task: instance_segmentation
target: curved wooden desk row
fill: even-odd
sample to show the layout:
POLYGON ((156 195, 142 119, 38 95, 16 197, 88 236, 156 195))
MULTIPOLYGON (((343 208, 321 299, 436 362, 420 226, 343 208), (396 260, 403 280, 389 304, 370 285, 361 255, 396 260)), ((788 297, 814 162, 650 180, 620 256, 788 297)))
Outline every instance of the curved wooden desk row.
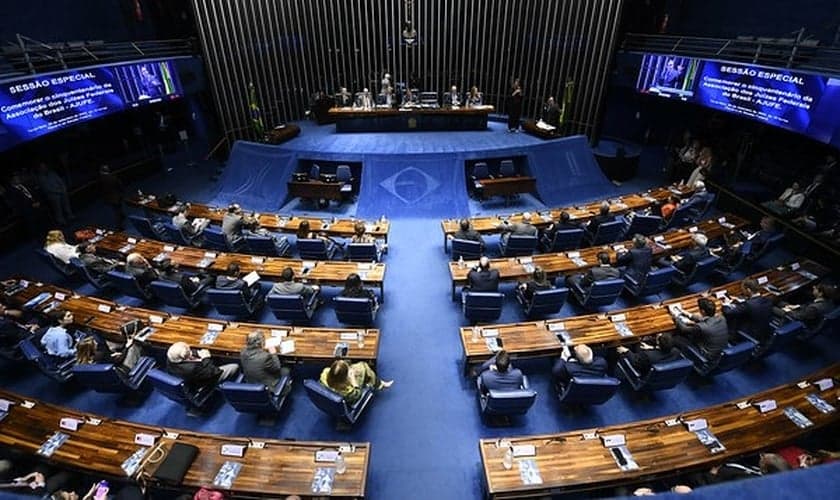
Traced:
POLYGON ((231 262, 238 262, 243 273, 255 271, 265 280, 279 281, 283 269, 289 266, 293 269, 297 278, 311 283, 342 286, 350 273, 358 273, 366 285, 378 287, 384 301, 384 279, 386 267, 385 263, 360 263, 340 261, 307 261, 289 258, 255 256, 244 254, 210 251, 198 248, 179 246, 159 241, 137 238, 125 233, 98 230, 99 235, 90 241, 96 244, 97 253, 124 258, 128 253, 137 252, 150 261, 164 254, 182 269, 194 271, 204 271, 215 274, 224 273, 231 262))
MULTIPOLYGON (((533 266, 540 266, 549 276, 584 273, 590 268, 598 265, 597 254, 602 251, 606 251, 610 254, 611 262, 615 262, 617 253, 616 249, 632 249, 632 240, 612 244, 586 248, 567 252, 539 254, 527 257, 496 259, 491 260, 491 267, 499 270, 500 281, 526 281, 531 275, 533 266)), ((747 225, 749 221, 727 213, 726 216, 701 222, 688 228, 677 228, 651 237, 650 244, 655 258, 675 254, 692 245, 692 233, 699 232, 705 234, 710 241, 747 225)), ((463 267, 459 267, 459 262, 449 262, 453 299, 457 286, 467 285, 467 276, 471 268, 476 265, 478 261, 467 261, 463 267)))
MULTIPOLYGON (((692 190, 685 186, 678 186, 674 185, 654 189, 641 193, 632 194, 606 200, 610 202, 610 212, 615 215, 637 210, 642 210, 662 202, 670 196, 681 198, 691 194, 692 190)), ((560 213, 564 211, 568 212, 573 220, 584 222, 597 215, 603 200, 599 200, 581 205, 559 208, 555 208, 545 211, 534 212, 531 223, 540 228, 547 226, 553 221, 559 219, 560 213)), ((505 220, 512 222, 521 222, 523 214, 517 213, 504 218, 496 216, 473 217, 469 219, 474 230, 486 234, 499 232, 498 226, 505 220)), ((459 219, 445 219, 440 223, 444 234, 444 247, 447 247, 447 236, 452 235, 459 230, 459 219)))
MULTIPOLYGON (((242 465, 228 492, 238 496, 280 498, 292 494, 308 497, 313 495, 312 482, 318 468, 334 468, 334 463, 319 463, 315 461, 316 451, 336 450, 341 446, 352 446, 354 450, 343 453, 347 467, 345 474, 335 474, 331 494, 323 496, 360 498, 364 496, 371 448, 370 443, 341 443, 288 441, 272 439, 238 437, 199 433, 185 430, 169 429, 125 421, 115 420, 37 401, 0 389, 0 398, 12 402, 8 414, 0 423, 0 445, 35 457, 44 442, 58 431, 70 436, 47 460, 63 468, 82 471, 96 476, 127 477, 121 465, 143 446, 134 443, 137 433, 152 435, 168 449, 174 441, 199 447, 199 453, 187 472, 181 487, 193 491, 203 486, 221 490, 226 489, 212 485, 219 470, 228 460, 242 465), (221 456, 221 447, 227 443, 246 446, 243 457, 221 456), (59 428, 63 417, 83 422, 76 431, 59 428), (27 400, 36 403, 30 409, 21 405, 27 400)), ((152 474, 158 465, 147 462, 142 470, 152 474)))
POLYGON ((214 357, 234 358, 238 359, 240 350, 245 346, 247 335, 257 329, 265 330, 266 336, 275 336, 294 341, 294 351, 280 355, 286 361, 330 363, 335 357, 334 353, 337 342, 345 342, 348 347, 348 358, 376 363, 379 349, 380 333, 378 329, 321 328, 266 324, 243 323, 193 317, 171 315, 165 312, 121 305, 114 302, 97 298, 77 295, 73 291, 55 286, 21 280, 29 286, 6 298, 8 302, 19 307, 43 292, 52 294, 52 298, 40 304, 34 311, 40 312, 52 307, 54 302, 60 302, 54 306, 73 312, 75 325, 96 330, 108 339, 119 340, 120 326, 136 318, 155 329, 144 342, 153 348, 165 350, 174 342, 183 341, 197 348, 207 348, 214 357), (364 347, 359 347, 357 338, 359 331, 364 331, 364 347), (212 343, 202 342, 214 336, 212 343))
MULTIPOLYGON (((487 329, 492 334, 497 332, 506 350, 515 357, 543 357, 560 355, 565 342, 559 339, 565 335, 571 344, 584 344, 608 347, 639 342, 643 337, 676 330, 667 305, 680 303, 687 312, 699 313, 696 302, 701 293, 696 293, 654 304, 649 304, 609 312, 557 319, 509 324, 490 325, 478 328, 480 340, 473 340, 473 327, 461 327, 460 332, 466 369, 491 357, 492 353, 483 337, 487 329), (621 336, 615 327, 618 322, 625 323, 632 332, 631 336, 621 336)), ((793 264, 751 275, 765 286, 775 287, 775 294, 786 295, 814 283, 829 273, 829 269, 811 261, 803 260, 793 264)), ((736 281, 711 289, 710 297, 721 303, 715 295, 725 293, 730 297, 738 297, 741 293, 741 281, 736 281)), ((762 288, 762 294, 773 294, 766 288, 762 288)))
MULTIPOLYGON (((349 237, 354 234, 354 225, 358 219, 350 218, 345 218, 334 220, 312 217, 266 213, 254 214, 261 227, 270 231, 288 233, 296 233, 302 220, 309 221, 311 231, 322 232, 330 236, 349 237), (325 224, 329 224, 328 229, 322 229, 325 224)), ((160 207, 156 195, 147 195, 140 196, 135 195, 125 200, 128 204, 151 212, 172 215, 185 203, 183 201, 166 208, 160 207)), ((186 215, 191 218, 205 218, 216 224, 220 224, 226 211, 226 207, 216 207, 199 203, 188 203, 189 207, 186 215)), ((365 221, 369 233, 378 238, 382 238, 387 242, 391 220, 381 220, 375 221, 365 221)))
POLYGON ((498 439, 481 439, 479 445, 486 484, 490 498, 531 497, 610 487, 641 482, 698 469, 706 469, 737 457, 786 444, 813 430, 838 422, 840 412, 821 413, 806 397, 815 394, 837 408, 840 391, 836 386, 822 390, 816 382, 840 377, 840 364, 836 364, 801 380, 731 402, 670 416, 602 428, 567 432, 559 434, 508 438, 514 447, 533 446, 537 450, 534 456, 514 458, 512 468, 506 471, 501 463, 505 449, 497 447, 498 439), (599 438, 590 439, 592 432, 600 436, 623 435, 628 449, 638 466, 637 470, 621 471, 611 453, 599 438), (705 418, 709 430, 726 449, 714 454, 682 422, 705 418), (520 475, 520 461, 531 459, 536 465, 543 484, 524 485, 520 475), (794 407, 813 423, 812 427, 800 428, 784 413, 787 407, 794 407), (777 408, 762 413, 756 403, 774 399, 777 408))

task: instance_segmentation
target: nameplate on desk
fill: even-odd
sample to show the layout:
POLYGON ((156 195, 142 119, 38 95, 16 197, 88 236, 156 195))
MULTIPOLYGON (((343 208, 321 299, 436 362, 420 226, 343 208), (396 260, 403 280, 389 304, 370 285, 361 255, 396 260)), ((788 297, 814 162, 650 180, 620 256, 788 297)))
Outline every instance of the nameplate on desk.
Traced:
POLYGON ((164 319, 162 316, 156 315, 149 315, 149 321, 154 324, 159 324, 163 323, 164 319))
POLYGON ((665 241, 665 237, 661 235, 657 236, 656 236, 653 238, 654 242, 660 243, 665 241))
POLYGON ((803 389, 810 387, 811 384, 807 381, 802 381, 796 384, 798 388, 803 389))
POLYGON ((512 452, 514 457, 528 457, 536 455, 536 449, 535 445, 514 445, 512 448, 512 452))
POLYGON ((217 257, 217 253, 213 252, 205 252, 204 255, 204 257, 210 259, 214 259, 217 257))
POLYGON ((625 436, 622 434, 613 434, 611 435, 607 435, 601 436, 602 443, 605 447, 609 448, 617 446, 622 446, 626 444, 625 436))
POLYGON ((137 444, 144 446, 154 446, 157 436, 145 433, 138 433, 135 435, 134 442, 137 444))
POLYGON ((53 294, 55 299, 59 301, 64 301, 66 298, 66 294, 58 292, 56 292, 53 294))
POLYGON ((615 252, 618 252, 626 250, 626 247, 623 245, 615 245, 612 247, 615 252))
POLYGON ((797 262, 793 262, 795 263, 791 263, 790 268, 792 271, 796 271, 800 269, 801 265, 797 262))
POLYGON ((762 276, 757 278, 757 283, 760 285, 766 284, 768 282, 768 278, 766 276, 762 276))
POLYGON ((824 391, 830 389, 834 387, 833 379, 831 378, 823 378, 825 379, 818 380, 813 383, 821 390, 819 391, 824 391))
POLYGON ((0 411, 8 412, 10 408, 10 406, 14 404, 13 402, 5 399, 0 399, 0 411))
POLYGON ((374 264, 368 263, 361 263, 357 264, 357 270, 363 271, 372 270, 374 269, 374 264))
POLYGON ((598 439, 598 435, 597 432, 584 432, 582 435, 582 439, 585 440, 593 440, 598 439))
POLYGON ((359 337, 358 332, 341 332, 340 335, 340 340, 347 341, 354 341, 358 339, 359 337))
POLYGON ((282 355, 293 353, 295 350, 295 339, 291 339, 281 342, 280 347, 282 355))
POLYGON ((725 290, 719 290, 714 293, 714 296, 719 299, 721 299, 727 296, 727 291, 725 290))
POLYGON ((207 326, 207 330, 212 331, 221 331, 224 329, 224 325, 219 323, 208 323, 207 326))
POLYGON ((698 231, 698 227, 696 226, 691 226, 693 227, 689 227, 688 230, 691 233, 696 233, 698 231))
POLYGON ((726 217, 721 217, 717 219, 717 222, 723 224, 721 223, 726 223, 726 217))
POLYGON ((519 259, 519 263, 522 264, 529 264, 533 262, 533 258, 531 257, 520 257, 519 259))
POLYGON ((548 323, 548 330, 552 332, 554 332, 566 330, 565 323, 563 322, 551 322, 553 323, 548 323))
POLYGON ((221 447, 220 454, 223 456, 239 457, 243 457, 245 452, 246 447, 244 445, 230 444, 222 444, 221 447))
POLYGON ((331 463, 335 462, 338 456, 339 452, 338 450, 319 450, 315 452, 315 462, 326 463, 331 463))
POLYGON ((79 419, 66 417, 60 419, 59 425, 61 429, 69 430, 74 431, 78 430, 78 428, 82 421, 78 420, 79 419))
POLYGON ((743 410, 750 407, 751 404, 750 401, 746 400, 744 401, 742 401, 736 404, 736 407, 741 410, 743 410))
POLYGON ((106 313, 110 313, 111 309, 111 306, 104 304, 100 304, 99 306, 98 304, 97 310, 100 312, 106 313))
POLYGON ((119 253, 126 254, 130 252, 134 248, 134 244, 126 244, 118 250, 119 253))
POLYGON ((615 314, 617 315, 610 316, 610 321, 614 323, 619 322, 626 321, 626 314, 615 314))
POLYGON ((251 259, 251 263, 256 264, 263 264, 264 262, 264 258, 262 257, 256 256, 252 256, 251 259))
POLYGON ((260 449, 266 448, 265 447, 266 442, 258 441, 250 441, 248 445, 249 448, 260 449))
POLYGON ((672 427, 678 425, 680 422, 679 418, 671 418, 664 421, 666 427, 672 427))
POLYGON ((765 400, 755 403, 758 410, 762 413, 766 413, 776 409, 777 405, 776 401, 772 399, 767 399, 769 400, 765 400))
POLYGON ((101 424, 102 420, 98 418, 88 417, 87 417, 85 421, 92 426, 97 426, 101 424))
POLYGON ((282 338, 288 336, 289 332, 288 330, 282 329, 271 329, 270 332, 271 337, 282 338))
POLYGON ((30 409, 35 407, 37 403, 27 400, 25 400, 19 405, 23 408, 30 409))
POLYGON ((580 256, 580 252, 567 252, 566 254, 568 258, 572 259, 581 257, 580 256))
POLYGON ((708 426, 706 419, 700 418, 696 419, 689 420, 684 422, 688 431, 693 432, 706 429, 708 426))
POLYGON ((486 338, 491 337, 498 337, 499 333, 499 330, 495 328, 492 329, 488 328, 483 328, 482 327, 481 332, 482 337, 486 338))
POLYGON ((131 244, 135 244, 137 243, 137 239, 132 237, 128 237, 130 238, 127 238, 127 242, 131 244))
POLYGON ((173 252, 175 251, 175 247, 170 245, 164 245, 163 247, 163 251, 166 252, 173 252))

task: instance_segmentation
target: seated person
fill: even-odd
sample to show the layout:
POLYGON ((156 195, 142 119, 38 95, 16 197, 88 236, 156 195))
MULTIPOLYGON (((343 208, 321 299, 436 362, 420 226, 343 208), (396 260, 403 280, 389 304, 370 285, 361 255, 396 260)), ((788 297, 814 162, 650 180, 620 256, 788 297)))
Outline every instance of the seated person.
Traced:
POLYGON ((74 320, 73 312, 59 308, 50 312, 48 316, 51 325, 42 336, 40 341, 46 353, 51 356, 58 358, 70 358, 76 356, 75 339, 71 331, 71 326, 74 320))
POLYGON ((352 94, 348 91, 346 87, 340 87, 339 92, 335 95, 336 107, 348 107, 352 106, 353 102, 353 98, 352 94))
POLYGON ((512 367, 508 353, 503 349, 498 352, 490 359, 486 361, 479 367, 477 371, 481 384, 481 388, 485 393, 491 390, 506 391, 519 390, 524 382, 524 378, 522 372, 518 369, 512 367))
POLYGON ((664 221, 669 221, 676 210, 679 202, 675 196, 671 195, 667 199, 665 203, 660 207, 660 214, 664 221))
POLYGON ((591 287, 594 282, 609 279, 615 279, 621 277, 621 272, 617 269, 611 266, 609 253, 602 251, 597 254, 598 265, 589 269, 586 274, 575 274, 567 276, 566 281, 569 287, 580 287, 584 289, 591 287))
POLYGON ((723 265, 727 267, 736 265, 742 259, 742 255, 747 249, 737 233, 724 233, 722 237, 716 241, 716 245, 710 248, 710 253, 719 257, 723 265))
POLYGON ((469 92, 466 97, 466 106, 469 108, 483 105, 483 95, 476 86, 472 86, 469 92))
POLYGON ((504 221, 496 228, 502 233, 501 237, 502 243, 506 245, 508 240, 511 235, 522 236, 537 236, 538 232, 537 228, 531 224, 532 216, 531 212, 524 212, 522 215, 522 222, 514 222, 504 221))
POLYGON ((461 98, 457 86, 453 85, 448 93, 444 94, 443 98, 443 102, 445 107, 459 107, 461 104, 461 98))
POLYGON ((552 373, 556 382, 564 386, 568 384, 573 377, 605 377, 607 373, 607 362, 603 357, 594 355, 593 351, 586 345, 580 344, 574 346, 574 353, 569 350, 568 346, 564 346, 562 354, 555 362, 552 369, 552 373))
POLYGON ((688 198, 680 203, 680 207, 684 209, 691 217, 695 218, 700 217, 707 207, 709 202, 713 199, 714 195, 708 192, 703 181, 697 181, 694 186, 694 193, 688 198))
POLYGON ((629 348, 622 346, 618 346, 616 350, 619 356, 626 359, 640 375, 644 375, 648 373, 653 365, 659 363, 665 363, 678 360, 682 357, 679 350, 675 346, 673 337, 670 333, 665 332, 656 336, 655 346, 651 346, 645 342, 641 342, 629 348))
POLYGON ((684 275, 689 275, 695 270, 697 263, 704 259, 710 255, 707 245, 708 239, 704 234, 698 232, 692 235, 692 245, 690 248, 670 257, 664 257, 658 261, 658 265, 662 267, 672 265, 684 275))
POLYGON ((762 203, 765 208, 776 215, 783 216, 787 216, 797 212, 802 206, 805 200, 805 194, 798 182, 794 182, 791 186, 784 191, 777 199, 762 203))
POLYGON ((286 267, 281 272, 280 281, 273 285, 270 293, 284 295, 301 295, 307 298, 316 293, 321 289, 318 285, 310 285, 294 281, 294 272, 291 267, 286 267))
POLYGON ((378 307, 378 299, 375 293, 371 290, 363 286, 362 278, 356 273, 351 273, 346 278, 344 287, 341 291, 339 295, 343 297, 354 298, 367 298, 373 300, 375 309, 378 307))
POLYGON ((78 342, 76 348, 76 364, 109 363, 113 364, 125 373, 130 372, 134 367, 142 355, 142 349, 139 343, 131 336, 124 336, 123 342, 115 342, 111 341, 99 342, 95 337, 91 336, 86 337, 78 342))
POLYGON ((373 235, 366 232, 366 224, 360 220, 354 223, 354 233, 350 240, 351 243, 372 243, 376 245, 378 251, 382 252, 387 250, 387 244, 380 244, 373 235))
POLYGON ((547 278, 545 271, 541 267, 536 266, 532 274, 532 277, 529 281, 519 284, 518 287, 521 292, 524 299, 528 302, 532 300, 535 292, 542 290, 547 290, 553 288, 552 283, 547 278))
POLYGON ((559 124, 560 109, 556 103, 554 97, 550 96, 547 100, 542 109, 541 121, 550 126, 557 127, 559 124))
POLYGON ((254 282, 250 287, 241 277, 241 271, 238 262, 234 261, 228 264, 225 274, 218 275, 215 280, 214 288, 222 290, 238 290, 242 291, 245 300, 249 301, 259 293, 260 287, 259 281, 254 282))
POLYGON ((92 275, 99 278, 108 272, 114 269, 118 266, 118 262, 96 255, 96 247, 92 244, 79 245, 80 254, 78 258, 92 275))
POLYGON ((172 262, 170 258, 166 257, 158 262, 159 279, 179 284, 187 295, 194 295, 198 290, 210 287, 214 282, 214 278, 202 272, 195 274, 181 273, 176 263, 172 262))
POLYGON ((478 266, 474 267, 468 273, 467 278, 468 284, 463 288, 476 292, 497 292, 499 284, 499 270, 490 268, 490 259, 483 255, 479 260, 478 266))
POLYGON ((717 363, 723 351, 728 345, 728 329, 726 319, 722 314, 718 314, 716 303, 710 299, 702 297, 697 300, 700 314, 692 314, 682 311, 674 315, 674 322, 680 334, 674 338, 674 342, 681 350, 689 346, 693 346, 711 363, 717 363))
POLYGON ((476 241, 480 243, 482 248, 484 247, 484 240, 480 233, 473 229, 469 219, 464 218, 459 221, 459 230, 455 232, 452 236, 453 239, 476 241))
POLYGON ((257 220, 251 217, 246 217, 243 211, 239 205, 234 203, 230 205, 223 217, 222 224, 222 230, 229 245, 233 245, 239 242, 244 236, 244 230, 257 228, 259 224, 257 220))
POLYGON ((553 239, 555 234, 557 231, 579 229, 580 225, 576 223, 572 222, 570 214, 566 211, 562 211, 557 222, 551 223, 543 232, 545 238, 549 239, 553 239))
POLYGON ((173 216, 171 221, 173 226, 179 230, 188 239, 192 239, 198 237, 207 226, 209 224, 209 220, 204 220, 201 224, 196 224, 196 221, 191 221, 186 217, 190 206, 186 204, 179 207, 175 215, 173 216))
POLYGON ((187 386, 194 390, 205 387, 213 387, 222 382, 233 378, 239 372, 239 365, 234 363, 217 366, 213 364, 210 352, 206 349, 201 349, 197 351, 192 350, 186 342, 176 342, 169 347, 166 354, 167 360, 167 371, 183 380, 187 386))
POLYGON ((773 332, 770 323, 772 317, 773 303, 771 299, 760 294, 760 287, 754 278, 746 278, 741 284, 744 300, 740 302, 724 299, 723 313, 732 332, 739 330, 761 343, 765 342, 773 332))
POLYGON ((341 395, 348 404, 353 404, 360 399, 364 387, 373 387, 380 390, 393 386, 393 380, 389 381, 379 379, 373 369, 366 362, 358 362, 351 364, 344 360, 339 359, 334 361, 330 366, 323 369, 320 376, 321 384, 341 395))
POLYGON ((134 252, 126 256, 125 272, 135 278, 141 288, 146 289, 150 284, 153 281, 160 278, 159 274, 151 265, 148 260, 138 253, 134 252))
POLYGON ((324 234, 312 232, 309 220, 304 219, 300 222, 296 233, 296 237, 298 240, 305 239, 320 239, 324 241, 328 249, 336 245, 336 242, 324 234))
POLYGON ((256 330, 248 335, 245 346, 240 353, 240 363, 246 382, 262 384, 270 390, 274 390, 283 375, 288 374, 289 370, 281 365, 277 352, 276 344, 266 345, 264 330, 256 330))
POLYGON ((597 231, 601 224, 611 222, 615 220, 615 218, 610 212, 610 203, 604 200, 599 207, 599 213, 589 221, 586 227, 587 232, 593 235, 597 233, 597 231))
POLYGON ((759 258, 765 247, 770 240, 779 234, 776 220, 771 217, 763 217, 760 221, 760 230, 752 234, 747 237, 748 242, 747 255, 748 260, 754 260, 759 258))
POLYGON ((648 239, 644 235, 635 234, 632 241, 633 247, 628 251, 618 251, 616 258, 616 266, 625 267, 624 274, 629 276, 639 282, 642 282, 646 277, 651 267, 653 253, 648 243, 648 239))
POLYGON ((790 466, 783 457, 772 453, 761 453, 759 456, 759 462, 758 467, 748 466, 732 462, 713 467, 709 472, 704 475, 701 484, 713 484, 767 475, 791 470, 790 466))
POLYGON ((0 301, 0 350, 14 348, 24 339, 28 337, 38 328, 38 324, 24 324, 20 322, 23 316, 22 311, 5 307, 7 306, 0 301))
POLYGON ((773 308, 773 313, 778 317, 785 316, 793 320, 800 321, 809 329, 816 328, 827 314, 835 308, 834 302, 836 294, 835 288, 829 285, 821 283, 813 286, 811 291, 813 298, 812 302, 802 305, 794 305, 783 303, 777 308, 773 308))
POLYGON ((363 88, 362 91, 357 93, 354 105, 355 108, 371 109, 374 104, 372 96, 368 88, 363 88))
POLYGON ((411 88, 406 87, 405 91, 402 96, 402 100, 401 105, 403 107, 408 107, 416 105, 418 103, 418 99, 417 95, 413 92, 411 88))
POLYGON ((78 258, 79 254, 77 246, 66 243, 63 233, 59 230, 50 230, 47 234, 44 245, 44 250, 52 256, 65 264, 69 264, 71 258, 78 258))

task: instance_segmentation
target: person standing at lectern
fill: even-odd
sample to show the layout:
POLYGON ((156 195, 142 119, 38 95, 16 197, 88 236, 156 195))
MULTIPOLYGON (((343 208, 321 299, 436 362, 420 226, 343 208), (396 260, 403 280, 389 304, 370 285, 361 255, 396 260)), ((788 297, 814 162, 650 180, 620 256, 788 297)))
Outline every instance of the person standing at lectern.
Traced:
POLYGON ((549 97, 543 107, 541 119, 545 124, 557 127, 559 123, 559 114, 560 110, 555 101, 554 97, 549 97))
POLYGON ((518 78, 513 81, 511 89, 511 93, 508 97, 507 105, 508 117, 508 132, 518 132, 522 110, 523 101, 522 90, 519 79, 518 78))

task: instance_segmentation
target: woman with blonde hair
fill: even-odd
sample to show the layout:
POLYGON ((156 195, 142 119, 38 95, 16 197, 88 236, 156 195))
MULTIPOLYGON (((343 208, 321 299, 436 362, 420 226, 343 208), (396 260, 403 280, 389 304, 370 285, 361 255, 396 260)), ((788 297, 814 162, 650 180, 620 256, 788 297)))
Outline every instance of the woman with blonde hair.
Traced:
POLYGON ((393 381, 380 380, 371 367, 366 362, 359 362, 351 364, 344 360, 338 358, 330 366, 323 369, 320 378, 321 383, 342 396, 348 404, 353 404, 360 398, 365 387, 373 387, 380 390, 392 387, 393 381))
POLYGON ((47 233, 44 245, 44 250, 52 256, 66 264, 70 264, 70 258, 79 258, 79 251, 77 246, 66 243, 64 235, 60 230, 51 230, 47 233))
POLYGON ((76 347, 76 364, 91 364, 100 362, 102 357, 95 339, 89 336, 79 341, 76 347))

